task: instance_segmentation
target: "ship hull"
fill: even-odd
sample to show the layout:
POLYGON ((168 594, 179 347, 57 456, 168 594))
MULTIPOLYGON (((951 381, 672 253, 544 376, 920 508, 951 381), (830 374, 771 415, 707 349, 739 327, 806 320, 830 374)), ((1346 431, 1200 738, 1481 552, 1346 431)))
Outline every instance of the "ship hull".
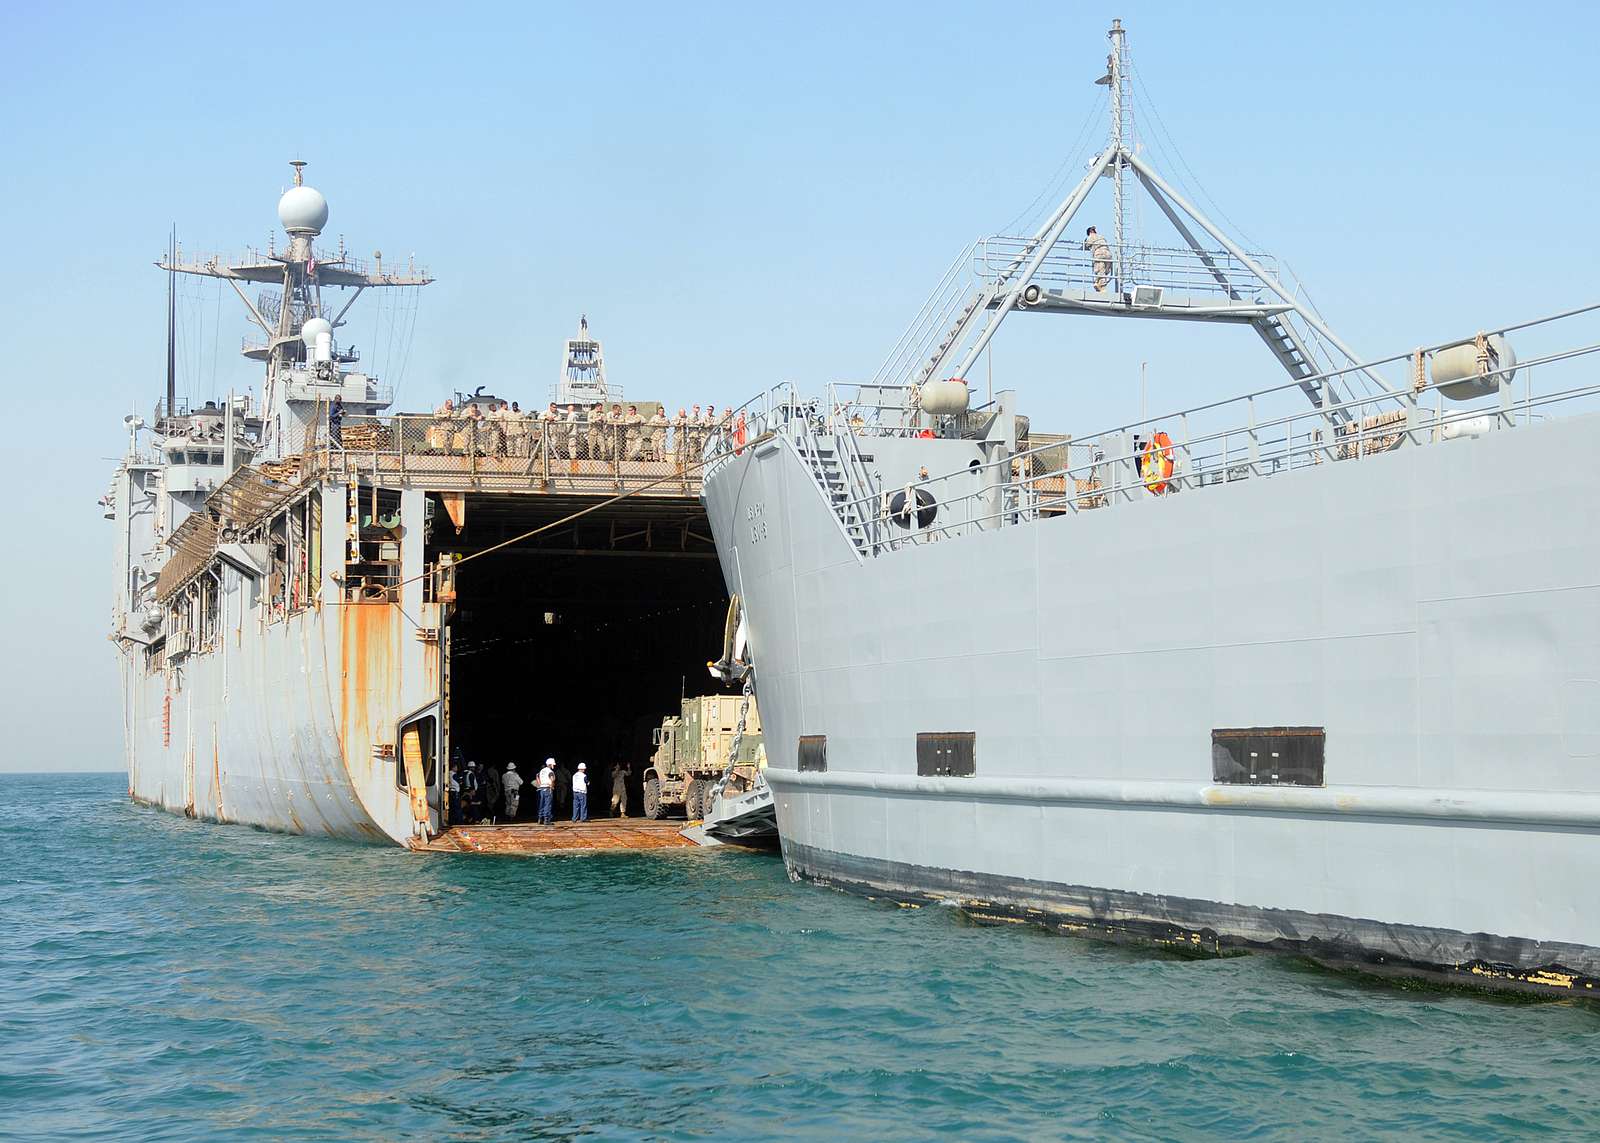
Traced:
MULTIPOLYGON (((1480 984, 1591 994, 1600 980, 1600 922, 1585 897, 1600 868, 1600 551, 1588 481, 1549 462, 1592 438, 1596 420, 1585 417, 1304 471, 858 556, 800 456, 785 440, 730 458, 706 479, 706 502, 729 586, 745 599, 783 851, 791 873, 867 893, 951 902, 977 912, 1209 951, 1267 948, 1480 984), (1220 785, 1213 773, 1213 732, 1221 727, 1325 728, 1325 786, 1220 785), (974 734, 977 772, 969 778, 918 775, 917 734, 974 734), (825 737, 825 769, 799 770, 799 736, 825 737), (1537 497, 1507 473, 1539 474, 1537 497)), ((949 472, 948 442, 871 442, 887 488, 925 464, 949 472)))
MULTIPOLYGON (((127 644, 121 657, 129 797, 185 816, 288 832, 383 844, 407 844, 417 835, 419 806, 400 780, 396 752, 401 722, 442 706, 439 642, 420 638, 415 617, 423 611, 419 581, 403 585, 399 602, 345 602, 331 583, 301 609, 269 620, 253 602, 250 578, 225 565, 220 571, 218 630, 205 646, 152 664, 143 646, 127 644)), ((323 551, 342 551, 345 523, 340 513, 324 514, 323 551)), ((425 799, 428 829, 437 832, 439 796, 436 773, 425 799)), ((422 495, 407 492, 401 506, 420 534, 422 495)), ((319 488, 325 504, 343 504, 345 487, 327 482, 319 488)), ((421 570, 421 552, 407 545, 408 560, 421 570)))

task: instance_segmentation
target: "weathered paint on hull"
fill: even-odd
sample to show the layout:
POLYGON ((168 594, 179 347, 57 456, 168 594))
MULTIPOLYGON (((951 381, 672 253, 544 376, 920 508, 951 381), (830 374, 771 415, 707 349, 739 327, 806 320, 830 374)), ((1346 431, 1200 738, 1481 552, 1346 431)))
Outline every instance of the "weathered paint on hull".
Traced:
MULTIPOLYGON (((1600 869, 1600 592, 1600 535, 1589 477, 1550 465, 1592 439, 1597 419, 1582 417, 1263 480, 1252 480, 858 558, 800 456, 785 442, 731 459, 707 477, 705 497, 727 584, 744 598, 781 837, 791 870, 871 891, 988 900, 1081 925, 1152 923, 1247 946, 1289 944, 1458 973, 1475 985, 1509 983, 1570 994, 1569 981, 1600 978, 1600 919, 1589 898, 1600 869), (1211 783, 1211 728, 1278 725, 1326 726, 1328 789, 1219 787, 1211 783), (976 733, 977 778, 918 777, 915 735, 958 730, 976 733), (797 771, 799 735, 827 735, 825 773, 797 771), (1512 474, 1538 474, 1536 494, 1512 474)), ((872 440, 886 488, 948 458, 907 441, 872 440)))
MULTIPOLYGON (((415 636, 421 583, 406 585, 401 604, 342 604, 332 588, 308 609, 267 625, 247 602, 248 584, 231 575, 222 583, 222 632, 214 650, 184 657, 158 673, 147 673, 136 654, 122 658, 130 796, 179 814, 281 831, 407 845, 415 823, 408 793, 397 785, 393 751, 400 721, 439 700, 438 644, 415 636)), ((325 513, 324 551, 343 550, 342 518, 325 513)), ((324 490, 326 503, 341 504, 344 490, 333 485, 324 490)), ((401 511, 421 512, 420 497, 407 493, 401 511)), ((407 565, 421 566, 421 553, 406 552, 407 565)), ((438 826, 435 796, 431 826, 438 826)))

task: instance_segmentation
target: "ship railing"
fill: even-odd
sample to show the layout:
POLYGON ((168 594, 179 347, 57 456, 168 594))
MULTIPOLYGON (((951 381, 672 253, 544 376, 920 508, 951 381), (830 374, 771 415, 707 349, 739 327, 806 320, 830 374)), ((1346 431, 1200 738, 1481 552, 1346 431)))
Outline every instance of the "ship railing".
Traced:
MULTIPOLYGON (((1056 438, 1016 453, 840 504, 839 511, 881 521, 879 552, 1051 516, 1070 515, 1328 464, 1355 461, 1395 451, 1539 423, 1553 414, 1600 411, 1600 383, 1592 369, 1600 339, 1551 349, 1477 375, 1493 392, 1461 403, 1445 394, 1460 380, 1430 381, 1426 363, 1437 351, 1474 342, 1470 336, 1333 371, 1311 379, 1319 383, 1380 365, 1409 362, 1414 381, 1408 386, 1336 401, 1333 384, 1321 384, 1322 406, 1305 409, 1302 384, 1294 382, 1118 426, 1088 436, 1056 438), (897 491, 922 488, 935 498, 936 512, 926 527, 892 507, 897 491), (1550 385, 1550 374, 1559 367, 1587 367, 1575 383, 1550 385), (1157 432, 1166 434, 1172 445, 1155 448, 1157 432), (1273 413, 1288 401, 1293 411, 1273 413), (1171 459, 1170 474, 1159 462, 1171 459)), ((1598 304, 1484 333, 1508 334, 1600 312, 1598 304)))
MULTIPOLYGON (((1117 289, 1123 293, 1137 286, 1156 286, 1179 293, 1228 296, 1230 291, 1250 300, 1259 300, 1268 289, 1264 281, 1242 261, 1224 250, 1198 252, 1188 247, 1167 247, 1130 243, 1116 244, 1108 241, 1106 248, 1111 256, 1111 272, 1096 274, 1092 251, 1058 243, 1045 257, 1031 280, 1040 286, 1085 291, 1117 289)), ((985 283, 1002 283, 1014 273, 1034 250, 1034 238, 1015 236, 992 236, 976 244, 972 253, 973 275, 985 283)), ((1250 258, 1276 278, 1278 262, 1269 255, 1253 254, 1250 258)))
POLYGON ((792 383, 782 382, 719 416, 717 424, 707 433, 703 448, 703 474, 709 474, 746 445, 768 434, 795 434, 815 425, 818 415, 818 402, 814 399, 802 403, 792 383))
MULTIPOLYGON (((825 427, 829 432, 847 427, 859 437, 912 437, 924 430, 917 420, 918 411, 908 388, 899 386, 885 387, 872 384, 831 382, 827 388, 825 427)), ((999 408, 997 401, 989 400, 949 419, 948 425, 951 435, 966 438, 981 435, 999 408)))
POLYGON ((941 338, 949 339, 958 325, 976 305, 981 304, 983 284, 974 274, 983 243, 975 242, 960 252, 891 349, 873 378, 872 384, 886 388, 904 388, 933 364, 949 342, 940 343, 941 338))
POLYGON ((325 414, 315 425, 316 436, 304 451, 319 456, 331 471, 354 477, 412 482, 426 486, 612 494, 634 488, 665 496, 699 494, 700 476, 690 458, 696 442, 657 435, 657 427, 553 423, 531 418, 507 420, 463 418, 441 414, 346 415, 336 435, 330 433, 325 414))

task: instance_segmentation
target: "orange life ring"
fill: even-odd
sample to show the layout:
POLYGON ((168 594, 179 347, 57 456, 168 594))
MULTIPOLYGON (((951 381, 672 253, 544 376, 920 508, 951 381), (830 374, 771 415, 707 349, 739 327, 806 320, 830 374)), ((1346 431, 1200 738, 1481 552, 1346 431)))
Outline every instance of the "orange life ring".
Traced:
POLYGON ((745 414, 740 412, 735 421, 732 435, 736 454, 740 454, 747 440, 747 426, 745 414))
POLYGON ((934 439, 936 435, 932 429, 924 429, 920 430, 915 434, 918 439, 934 439))
POLYGON ((1168 490, 1168 483, 1174 471, 1174 455, 1171 438, 1163 431, 1157 431, 1146 445, 1139 459, 1140 472, 1147 489, 1158 496, 1168 490))

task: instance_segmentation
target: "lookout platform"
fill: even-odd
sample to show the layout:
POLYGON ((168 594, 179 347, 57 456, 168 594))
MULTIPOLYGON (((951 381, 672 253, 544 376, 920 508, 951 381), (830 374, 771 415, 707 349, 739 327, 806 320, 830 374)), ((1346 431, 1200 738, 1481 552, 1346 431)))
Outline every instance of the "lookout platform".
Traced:
POLYGON ((526 857, 582 854, 606 852, 697 848, 696 843, 681 835, 686 822, 629 818, 594 820, 586 822, 560 822, 547 826, 530 823, 452 827, 426 843, 413 845, 416 851, 438 853, 475 853, 526 857))

